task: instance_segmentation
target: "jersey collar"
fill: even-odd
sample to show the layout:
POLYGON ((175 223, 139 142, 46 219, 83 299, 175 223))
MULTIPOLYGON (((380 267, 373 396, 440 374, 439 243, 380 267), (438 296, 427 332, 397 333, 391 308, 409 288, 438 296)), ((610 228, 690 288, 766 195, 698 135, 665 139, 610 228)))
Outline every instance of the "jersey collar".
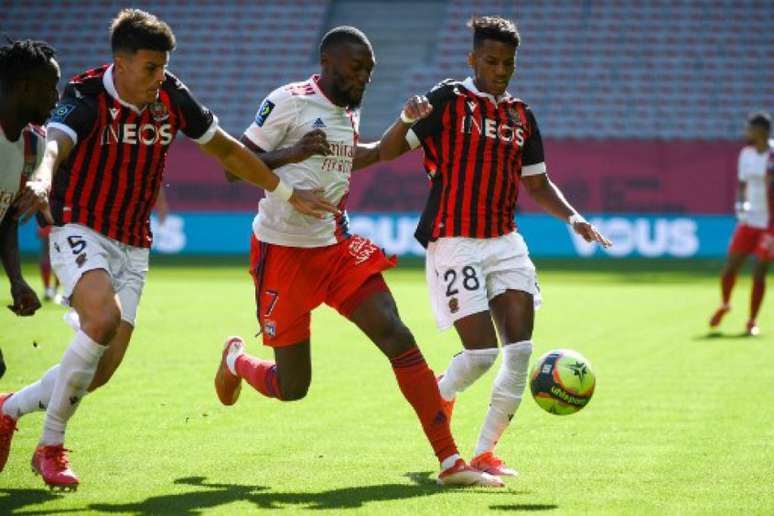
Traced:
POLYGON ((492 95, 488 93, 482 92, 477 88, 474 81, 472 77, 469 77, 464 80, 462 84, 465 88, 473 93, 478 96, 483 97, 488 99, 498 105, 500 102, 508 100, 511 96, 509 92, 505 91, 503 94, 496 98, 492 95))
POLYGON ((127 102, 121 99, 115 87, 113 76, 114 65, 112 63, 107 69, 103 75, 103 84, 107 92, 111 96, 123 106, 131 110, 137 114, 141 114, 146 108, 139 109, 134 105, 127 102))

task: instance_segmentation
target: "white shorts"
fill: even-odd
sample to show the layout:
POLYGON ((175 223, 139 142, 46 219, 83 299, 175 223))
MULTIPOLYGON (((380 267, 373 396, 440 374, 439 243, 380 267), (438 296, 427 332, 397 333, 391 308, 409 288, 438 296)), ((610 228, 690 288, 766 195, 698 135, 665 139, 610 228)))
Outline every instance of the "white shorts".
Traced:
POLYGON ((63 298, 65 303, 69 304, 69 300, 76 285, 85 272, 97 269, 104 269, 109 275, 112 281, 112 285, 120 303, 122 320, 134 326, 140 299, 144 285, 149 263, 149 249, 131 246, 112 239, 97 232, 86 226, 78 224, 67 224, 63 226, 52 228, 49 241, 49 250, 52 268, 63 286, 63 298))
POLYGON ((429 244, 426 257, 426 272, 431 304, 438 327, 442 330, 450 328, 455 321, 470 315, 489 310, 489 301, 507 290, 523 291, 532 294, 536 308, 542 303, 535 267, 530 259, 525 241, 520 234, 514 232, 497 238, 481 239, 461 237, 441 238, 429 244))

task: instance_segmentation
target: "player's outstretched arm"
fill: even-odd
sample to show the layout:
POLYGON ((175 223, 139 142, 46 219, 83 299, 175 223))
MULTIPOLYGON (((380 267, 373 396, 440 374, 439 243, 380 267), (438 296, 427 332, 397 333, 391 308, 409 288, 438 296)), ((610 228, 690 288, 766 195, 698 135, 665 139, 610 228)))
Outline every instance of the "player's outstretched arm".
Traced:
POLYGON ((30 180, 26 182, 25 186, 14 205, 17 213, 16 218, 26 221, 38 211, 42 212, 49 223, 53 223, 48 208, 48 199, 54 175, 60 163, 67 159, 74 146, 74 142, 68 134, 61 130, 53 128, 48 128, 46 138, 46 144, 44 156, 38 168, 34 171, 30 180))
POLYGON ((314 191, 294 189, 282 182, 278 176, 260 159, 242 144, 219 128, 212 139, 206 143, 199 146, 204 152, 216 158, 224 169, 246 181, 268 191, 277 193, 281 198, 287 201, 303 214, 322 217, 327 213, 337 214, 339 210, 323 198, 319 191, 314 191))
POLYGON ((571 224, 574 231, 588 242, 596 242, 605 247, 610 247, 613 243, 605 237, 591 224, 586 221, 570 204, 556 185, 544 173, 535 175, 523 176, 521 180, 531 197, 547 212, 571 224))
POLYGON ((433 107, 427 97, 420 95, 414 95, 406 103, 399 117, 393 124, 384 134, 378 145, 379 152, 378 156, 380 161, 388 161, 396 158, 410 150, 410 147, 406 139, 406 135, 414 123, 429 116, 433 112, 433 107))
POLYGON ((379 161, 380 161, 380 142, 365 143, 360 143, 356 146, 352 170, 355 171, 365 168, 379 161))
POLYGON ((20 264, 18 245, 18 221, 9 212, 0 225, 0 256, 11 286, 13 304, 7 307, 18 316, 31 316, 42 305, 33 289, 26 282, 22 276, 20 264))

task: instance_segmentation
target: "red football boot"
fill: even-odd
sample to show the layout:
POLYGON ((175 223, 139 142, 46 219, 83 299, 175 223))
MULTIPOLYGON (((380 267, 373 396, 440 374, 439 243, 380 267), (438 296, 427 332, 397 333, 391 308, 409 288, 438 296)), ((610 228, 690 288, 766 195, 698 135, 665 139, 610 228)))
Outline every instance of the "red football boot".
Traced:
POLYGON ((41 475, 44 481, 52 490, 71 491, 75 491, 79 484, 79 479, 70 467, 68 456, 69 450, 65 449, 62 445, 42 445, 37 447, 31 461, 32 471, 37 474, 41 475))
POLYGON ((2 393, 0 396, 0 472, 2 472, 7 461, 9 454, 12 439, 17 428, 15 419, 2 413, 2 408, 5 402, 13 393, 2 393))
POLYGON ((217 369, 214 382, 216 393, 220 401, 225 405, 233 405, 237 401, 241 391, 241 378, 231 373, 227 366, 227 356, 231 354, 238 356, 244 352, 245 343, 241 337, 236 336, 227 338, 222 354, 221 360, 217 369))

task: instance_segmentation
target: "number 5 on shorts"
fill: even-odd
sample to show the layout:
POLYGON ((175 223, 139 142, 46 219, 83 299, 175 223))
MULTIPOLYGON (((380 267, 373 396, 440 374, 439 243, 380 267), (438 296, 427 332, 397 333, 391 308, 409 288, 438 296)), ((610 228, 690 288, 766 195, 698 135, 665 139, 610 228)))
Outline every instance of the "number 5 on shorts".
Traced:
POLYGON ((72 250, 73 254, 77 255, 81 253, 85 248, 87 244, 83 237, 75 235, 67 236, 67 241, 72 250))

